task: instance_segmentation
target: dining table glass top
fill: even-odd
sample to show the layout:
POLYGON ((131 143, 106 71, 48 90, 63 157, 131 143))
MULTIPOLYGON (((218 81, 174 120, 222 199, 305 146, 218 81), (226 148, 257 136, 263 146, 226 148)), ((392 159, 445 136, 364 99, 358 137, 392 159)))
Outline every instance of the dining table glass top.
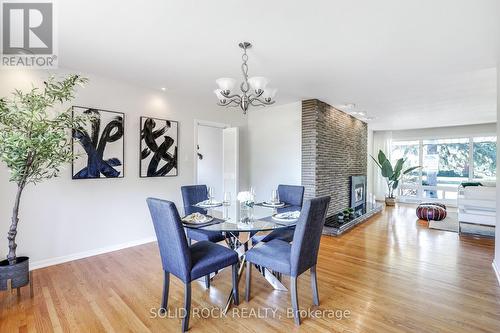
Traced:
POLYGON ((198 229, 203 230, 226 232, 245 232, 270 231, 278 229, 281 229, 296 225, 297 220, 287 221, 277 221, 272 216, 278 211, 274 208, 258 205, 254 205, 250 212, 250 217, 246 222, 241 221, 242 214, 248 217, 248 211, 241 207, 240 202, 233 202, 218 207, 206 208, 207 214, 223 221, 224 222, 217 223, 202 227, 198 227, 198 229))

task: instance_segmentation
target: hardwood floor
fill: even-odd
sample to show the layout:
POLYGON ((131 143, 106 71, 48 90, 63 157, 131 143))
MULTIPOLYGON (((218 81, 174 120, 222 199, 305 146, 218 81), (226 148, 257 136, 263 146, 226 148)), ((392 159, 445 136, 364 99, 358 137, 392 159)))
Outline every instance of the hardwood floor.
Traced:
MULTIPOLYGON (((318 310, 326 316, 320 318, 306 317, 300 327, 295 326, 292 318, 287 316, 287 308, 291 307, 289 292, 274 291, 254 269, 252 277, 252 294, 249 304, 244 301, 244 276, 240 282, 240 305, 231 309, 226 318, 217 318, 231 288, 231 269, 225 270, 215 277, 209 290, 205 289, 203 281, 193 283, 192 296, 193 315, 190 322, 190 332, 272 332, 276 331, 333 332, 500 332, 500 289, 491 265, 493 258, 494 240, 459 236, 454 233, 427 229, 424 224, 417 223, 413 207, 401 206, 388 209, 352 231, 338 238, 326 236, 322 238, 317 271, 319 282, 320 306, 314 308, 308 272, 299 278, 299 305, 302 310, 318 310), (207 313, 201 308, 212 309, 213 318, 205 318, 207 313), (343 318, 330 310, 348 311, 343 318), (264 315, 265 308, 269 308, 267 318, 256 318, 258 314, 264 315), (277 308, 276 316, 272 316, 271 308, 277 308)), ((0 292, 0 332, 101 332, 180 332, 180 319, 153 317, 150 311, 159 307, 162 288, 162 272, 156 244, 152 243, 34 271, 35 298, 30 299, 28 287, 23 289, 20 299, 13 293, 0 292)), ((173 317, 175 310, 183 306, 183 284, 175 278, 171 278, 169 315, 173 317)))

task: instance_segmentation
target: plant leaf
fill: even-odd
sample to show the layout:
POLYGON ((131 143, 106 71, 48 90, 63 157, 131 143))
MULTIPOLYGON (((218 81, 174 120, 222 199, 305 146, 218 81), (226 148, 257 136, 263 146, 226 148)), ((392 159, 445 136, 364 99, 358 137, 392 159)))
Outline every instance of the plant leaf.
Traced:
POLYGON ((421 168, 421 166, 413 166, 415 167, 411 167, 405 170, 403 173, 405 175, 417 169, 421 168))
POLYGON ((391 178, 393 175, 393 169, 391 164, 390 161, 386 159, 382 164, 382 175, 383 177, 391 179, 391 178))
POLYGON ((378 156, 378 160, 380 165, 383 165, 384 161, 387 161, 387 157, 386 156, 382 150, 379 150, 378 156))
POLYGON ((405 159, 403 158, 399 158, 401 159, 398 159, 395 165, 394 170, 395 175, 397 173, 398 175, 401 171, 405 162, 405 159))
POLYGON ((378 161, 371 155, 370 156, 378 167, 381 168, 382 168, 382 167, 378 161))

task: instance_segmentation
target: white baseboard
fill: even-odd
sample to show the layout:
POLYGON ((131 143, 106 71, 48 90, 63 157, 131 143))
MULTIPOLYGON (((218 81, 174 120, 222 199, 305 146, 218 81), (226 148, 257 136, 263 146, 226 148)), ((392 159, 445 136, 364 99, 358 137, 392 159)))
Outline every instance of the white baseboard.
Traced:
POLYGON ((497 278, 497 280, 500 286, 500 267, 498 267, 495 260, 493 260, 492 265, 497 278))
POLYGON ((97 255, 115 251, 131 247, 148 243, 156 241, 156 236, 131 241, 91 250, 85 251, 64 256, 41 260, 30 263, 30 270, 34 270, 71 261, 85 258, 97 255))

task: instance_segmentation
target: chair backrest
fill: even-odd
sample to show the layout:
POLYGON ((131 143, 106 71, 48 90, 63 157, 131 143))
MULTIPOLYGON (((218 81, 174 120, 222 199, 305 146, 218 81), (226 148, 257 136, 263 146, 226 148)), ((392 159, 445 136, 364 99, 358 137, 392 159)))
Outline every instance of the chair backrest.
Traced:
POLYGON ((303 203, 304 190, 303 186, 290 185, 286 185, 280 184, 278 187, 278 192, 280 201, 293 206, 297 206, 301 207, 303 203))
POLYGON ((181 220, 176 207, 174 203, 169 201, 152 198, 147 198, 147 203, 149 208, 157 238, 163 267, 164 270, 173 274, 185 282, 190 282, 191 260, 190 253, 181 220))
POLYGON ((320 242, 322 232, 330 200, 330 196, 325 196, 305 201, 303 206, 300 217, 295 229, 291 251, 291 276, 297 276, 313 266, 316 265, 320 242))
POLYGON ((185 216, 196 212, 204 214, 208 214, 206 210, 192 206, 195 204, 203 201, 208 199, 208 190, 206 185, 190 185, 186 186, 182 186, 181 191, 183 200, 185 216))

